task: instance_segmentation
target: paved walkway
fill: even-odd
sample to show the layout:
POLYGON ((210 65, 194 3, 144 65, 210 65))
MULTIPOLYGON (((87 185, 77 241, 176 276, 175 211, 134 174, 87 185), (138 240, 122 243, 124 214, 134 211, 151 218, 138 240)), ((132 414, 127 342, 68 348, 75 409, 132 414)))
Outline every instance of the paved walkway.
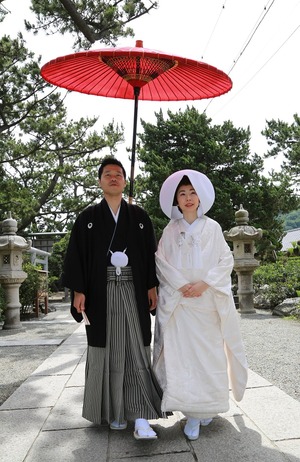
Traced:
POLYGON ((199 439, 194 442, 187 441, 182 430, 183 426, 182 415, 178 412, 171 418, 151 421, 160 438, 155 441, 143 442, 134 440, 132 425, 123 431, 110 431, 107 426, 99 427, 93 425, 81 417, 83 395, 86 339, 83 323, 62 343, 56 349, 0 407, 0 462, 172 462, 300 462, 300 403, 255 373, 250 370, 248 385, 244 398, 241 403, 236 403, 232 398, 229 412, 218 416, 209 426, 203 428, 199 439))

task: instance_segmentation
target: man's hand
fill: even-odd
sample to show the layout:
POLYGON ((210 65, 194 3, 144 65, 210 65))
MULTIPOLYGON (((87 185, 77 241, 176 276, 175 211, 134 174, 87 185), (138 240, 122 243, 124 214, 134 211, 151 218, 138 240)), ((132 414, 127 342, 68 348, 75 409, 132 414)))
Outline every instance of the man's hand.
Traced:
POLYGON ((148 293, 149 309, 150 311, 154 310, 157 306, 157 299, 158 299, 157 295, 157 291, 156 287, 154 287, 150 289, 149 288, 148 293))
POLYGON ((74 293, 74 298, 73 305, 76 309, 78 313, 85 311, 85 296, 83 293, 75 292, 74 293))

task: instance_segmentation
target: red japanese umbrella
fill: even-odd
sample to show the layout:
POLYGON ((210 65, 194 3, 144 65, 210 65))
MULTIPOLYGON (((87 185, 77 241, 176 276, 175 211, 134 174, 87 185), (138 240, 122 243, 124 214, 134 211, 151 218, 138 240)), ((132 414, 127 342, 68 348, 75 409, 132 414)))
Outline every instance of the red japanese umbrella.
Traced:
POLYGON ((212 66, 202 62, 171 55, 155 50, 143 48, 143 42, 138 40, 135 47, 109 48, 79 52, 54 59, 44 65, 41 70, 42 77, 51 84, 81 93, 115 98, 134 99, 134 111, 130 182, 129 201, 132 202, 133 192, 138 104, 138 100, 171 101, 197 100, 219 96, 229 91, 232 86, 232 81, 225 73, 212 66))

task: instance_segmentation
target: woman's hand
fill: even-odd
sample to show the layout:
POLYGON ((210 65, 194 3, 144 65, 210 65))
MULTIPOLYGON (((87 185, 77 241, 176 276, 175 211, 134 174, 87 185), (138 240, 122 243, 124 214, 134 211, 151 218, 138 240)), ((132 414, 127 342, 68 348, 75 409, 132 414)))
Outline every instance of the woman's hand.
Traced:
POLYGON ((183 296, 187 296, 185 295, 189 293, 188 292, 192 286, 192 284, 187 284, 183 286, 179 289, 178 289, 182 294, 183 296))
POLYGON ((192 284, 188 284, 182 287, 180 290, 183 294, 183 296, 189 298, 198 297, 202 295, 204 291, 208 289, 209 285, 202 281, 198 281, 198 282, 192 284))

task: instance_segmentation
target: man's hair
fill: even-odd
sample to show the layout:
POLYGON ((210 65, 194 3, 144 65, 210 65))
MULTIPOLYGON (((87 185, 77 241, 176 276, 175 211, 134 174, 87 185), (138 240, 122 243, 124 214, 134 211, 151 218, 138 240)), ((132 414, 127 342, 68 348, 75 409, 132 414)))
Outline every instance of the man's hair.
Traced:
POLYGON ((126 178, 126 172, 121 162, 115 158, 113 157, 107 157, 105 158, 104 158, 99 168, 98 173, 98 178, 101 179, 104 167, 108 165, 116 165, 120 167, 121 167, 125 180, 126 178))

